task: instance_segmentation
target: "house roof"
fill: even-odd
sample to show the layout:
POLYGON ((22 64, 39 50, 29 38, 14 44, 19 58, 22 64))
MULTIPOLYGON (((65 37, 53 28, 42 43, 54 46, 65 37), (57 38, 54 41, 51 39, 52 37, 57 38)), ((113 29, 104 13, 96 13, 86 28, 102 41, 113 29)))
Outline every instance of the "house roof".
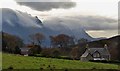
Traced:
POLYGON ((110 55, 108 50, 105 48, 87 48, 87 49, 83 55, 80 57, 86 57, 90 52, 91 55, 95 53, 96 51, 100 53, 102 55, 110 55))
POLYGON ((24 48, 20 48, 22 52, 23 51, 27 51, 31 48, 27 48, 23 47, 24 48))
POLYGON ((87 57, 88 53, 89 54, 87 50, 86 50, 84 54, 83 53, 81 57, 87 57))

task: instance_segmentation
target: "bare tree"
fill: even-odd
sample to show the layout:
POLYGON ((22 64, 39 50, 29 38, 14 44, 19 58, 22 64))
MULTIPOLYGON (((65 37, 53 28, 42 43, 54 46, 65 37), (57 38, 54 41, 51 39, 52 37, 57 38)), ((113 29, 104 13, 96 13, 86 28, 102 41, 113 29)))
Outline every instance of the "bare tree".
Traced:
POLYGON ((56 36, 50 36, 52 45, 55 46, 63 48, 61 47, 68 47, 66 46, 70 45, 71 41, 74 41, 72 40, 73 38, 67 35, 63 34, 60 34, 56 36))
POLYGON ((71 51, 71 56, 73 60, 77 58, 79 53, 79 51, 78 47, 73 47, 71 51))
POLYGON ((45 36, 41 33, 37 33, 33 34, 29 36, 31 40, 32 43, 35 44, 40 45, 40 47, 42 43, 45 38, 45 36))

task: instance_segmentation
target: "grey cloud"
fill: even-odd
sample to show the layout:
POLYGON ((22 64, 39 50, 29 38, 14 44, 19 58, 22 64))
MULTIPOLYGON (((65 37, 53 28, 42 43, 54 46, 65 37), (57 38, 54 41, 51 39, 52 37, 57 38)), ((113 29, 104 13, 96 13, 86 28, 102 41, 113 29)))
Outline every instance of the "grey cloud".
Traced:
POLYGON ((89 16, 87 17, 76 17, 80 20, 80 24, 82 24, 85 29, 88 30, 117 30, 118 26, 117 20, 109 18, 102 17, 96 16, 89 16))
POLYGON ((76 4, 75 2, 71 2, 70 0, 67 2, 16 2, 21 5, 27 6, 35 10, 42 11, 48 11, 52 9, 56 9, 61 8, 66 9, 71 8, 77 5, 76 4))
POLYGON ((67 17, 56 18, 52 18, 51 20, 52 22, 56 22, 57 21, 56 25, 57 24, 62 24, 60 23, 67 25, 71 25, 69 26, 79 28, 80 27, 81 29, 81 27, 85 29, 86 30, 117 30, 118 29, 118 25, 117 20, 109 18, 102 17, 96 16, 75 16, 69 17, 71 16, 65 16, 67 17))

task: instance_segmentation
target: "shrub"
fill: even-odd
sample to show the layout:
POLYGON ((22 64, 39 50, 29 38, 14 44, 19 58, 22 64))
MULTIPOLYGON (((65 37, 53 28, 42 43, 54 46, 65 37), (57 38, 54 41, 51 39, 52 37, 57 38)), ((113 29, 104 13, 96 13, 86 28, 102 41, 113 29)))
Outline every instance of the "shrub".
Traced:
POLYGON ((59 57, 60 55, 60 54, 59 50, 53 50, 52 55, 52 57, 59 57))
POLYGON ((41 52, 42 56, 47 57, 52 57, 51 54, 51 49, 47 48, 45 50, 44 48, 41 52))
POLYGON ((20 54, 21 51, 19 47, 17 46, 16 45, 14 53, 16 54, 20 54))
POLYGON ((29 56, 33 56, 37 54, 41 54, 40 53, 42 49, 39 45, 33 45, 31 49, 29 51, 29 56))

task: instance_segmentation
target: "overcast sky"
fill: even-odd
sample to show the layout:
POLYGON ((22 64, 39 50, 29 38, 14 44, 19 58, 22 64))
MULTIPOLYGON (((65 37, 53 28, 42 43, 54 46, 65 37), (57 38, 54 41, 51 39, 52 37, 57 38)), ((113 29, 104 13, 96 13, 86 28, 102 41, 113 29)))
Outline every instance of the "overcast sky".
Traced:
POLYGON ((118 17, 118 1, 120 0, 0 0, 0 8, 9 8, 22 11, 22 12, 26 12, 32 15, 32 16, 36 16, 37 15, 43 22, 49 20, 47 19, 52 19, 53 22, 55 20, 53 19, 64 22, 68 23, 65 21, 72 21, 74 25, 74 23, 82 24, 80 25, 85 29, 87 33, 93 37, 109 37, 114 36, 118 34, 118 29, 117 31, 118 23, 117 21, 118 17), (58 19, 55 19, 56 18, 58 19))

